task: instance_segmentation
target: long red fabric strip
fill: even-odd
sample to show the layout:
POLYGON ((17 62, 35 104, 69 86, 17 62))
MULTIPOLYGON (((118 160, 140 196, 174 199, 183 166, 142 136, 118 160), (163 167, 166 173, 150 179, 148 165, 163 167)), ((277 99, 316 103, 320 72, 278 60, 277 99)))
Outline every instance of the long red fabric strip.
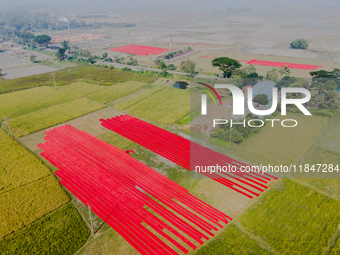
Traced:
POLYGON ((197 245, 203 243, 202 239, 208 240, 218 229, 222 228, 221 222, 227 223, 231 218, 190 194, 187 190, 159 173, 131 157, 128 153, 98 139, 85 132, 78 130, 69 125, 65 125, 46 132, 45 143, 37 146, 44 151, 40 154, 59 169, 55 174, 61 178, 61 183, 75 196, 85 204, 91 206, 92 211, 113 228, 141 254, 179 254, 172 248, 176 247, 182 252, 187 253, 190 248, 195 249, 197 245), (168 241, 174 246, 170 247, 164 240, 168 241))
POLYGON ((241 171, 241 167, 246 167, 247 165, 186 139, 134 117, 127 115, 122 115, 114 118, 105 120, 101 119, 101 125, 131 140, 181 166, 191 171, 195 170, 198 166, 202 169, 207 169, 212 166, 226 166, 234 167, 235 171, 229 171, 225 172, 221 171, 217 174, 211 171, 201 172, 204 175, 250 198, 257 196, 267 188, 267 183, 272 179, 278 179, 268 174, 250 173, 241 171))

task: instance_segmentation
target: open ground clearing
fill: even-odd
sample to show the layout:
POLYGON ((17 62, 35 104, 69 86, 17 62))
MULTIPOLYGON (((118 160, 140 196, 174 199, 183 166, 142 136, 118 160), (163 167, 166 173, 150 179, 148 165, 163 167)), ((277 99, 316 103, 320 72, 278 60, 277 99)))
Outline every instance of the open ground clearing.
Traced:
POLYGON ((32 75, 36 75, 53 72, 59 70, 51 67, 39 65, 33 65, 33 66, 18 68, 14 69, 10 69, 6 70, 3 74, 3 77, 6 79, 13 79, 17 78, 30 76, 32 75))
POLYGON ((79 98, 72 101, 61 104, 54 106, 13 119, 11 121, 12 132, 16 137, 20 137, 52 126, 57 125, 66 121, 79 117, 88 113, 93 112, 106 107, 105 105, 95 102, 85 98, 79 98))
POLYGON ((69 203, 56 210, 44 217, 36 221, 30 225, 0 240, 0 249, 2 254, 6 255, 29 254, 74 254, 86 241, 89 235, 89 229, 85 227, 84 223, 76 209, 69 203))
POLYGON ((268 164, 276 166, 294 164, 312 145, 327 121, 328 118, 316 116, 305 116, 301 114, 289 114, 286 116, 274 117, 278 119, 295 119, 299 124, 293 128, 286 128, 281 126, 277 121, 273 128, 269 122, 259 133, 251 137, 239 145, 232 155, 252 163, 269 165, 268 164))
POLYGON ((51 87, 43 86, 42 87, 34 88, 26 90, 0 95, 0 106, 1 104, 0 113, 1 117, 5 114, 7 118, 14 118, 20 116, 40 110, 46 108, 66 102, 75 99, 76 97, 59 91, 51 87))
POLYGON ((340 211, 338 210, 340 202, 317 192, 310 188, 288 179, 280 179, 267 193, 262 196, 243 213, 238 219, 241 225, 253 235, 263 240, 273 248, 278 254, 322 254, 328 247, 331 239, 337 231, 340 221, 340 211))

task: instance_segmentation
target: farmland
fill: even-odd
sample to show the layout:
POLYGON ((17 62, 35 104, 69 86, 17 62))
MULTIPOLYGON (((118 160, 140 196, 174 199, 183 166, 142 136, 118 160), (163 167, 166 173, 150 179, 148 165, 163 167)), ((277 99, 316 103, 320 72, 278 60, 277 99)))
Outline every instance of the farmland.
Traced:
MULTIPOLYGON (((113 70, 92 65, 82 65, 70 68, 71 74, 70 76, 67 70, 62 70, 55 72, 55 75, 57 86, 67 85, 74 82, 83 81, 89 82, 101 85, 112 85, 117 83, 121 83, 127 81, 137 81, 141 82, 150 83, 157 79, 157 75, 143 74, 139 74, 117 70, 113 70)), ((54 82, 51 73, 46 74, 34 75, 26 77, 9 80, 4 80, 0 82, 0 94, 36 87, 41 86, 54 86, 54 82)))
POLYGON ((117 106, 118 110, 124 108, 125 111, 131 114, 135 115, 151 120, 157 121, 165 124, 169 124, 174 123, 184 117, 190 113, 190 94, 189 90, 183 90, 170 87, 165 88, 167 89, 161 89, 155 88, 151 91, 143 94, 122 104, 117 106))
POLYGON ((141 88, 147 84, 143 82, 129 81, 130 82, 125 82, 116 84, 107 88, 93 93, 85 96, 87 98, 100 103, 106 103, 112 101, 121 97, 129 94, 141 88))
POLYGON ((0 113, 2 117, 5 113, 7 118, 14 118, 20 116, 43 109, 52 106, 66 102, 74 99, 77 97, 58 91, 51 87, 45 86, 16 92, 0 95, 0 106, 1 104, 0 113))
POLYGON ((0 129, 0 156, 1 154, 0 169, 1 178, 0 185, 0 194, 7 192, 11 190, 35 181, 42 178, 49 176, 51 173, 48 168, 44 165, 34 156, 28 151, 16 142, 8 135, 4 131, 0 129))
POLYGON ((26 254, 74 254, 86 241, 89 235, 89 229, 85 227, 84 223, 76 209, 70 204, 65 205, 17 232, 2 239, 0 239, 0 246, 1 254, 7 255, 26 254))
POLYGON ((77 82, 66 85, 65 85, 58 88, 59 92, 60 91, 74 95, 78 97, 82 97, 87 95, 98 91, 107 88, 107 87, 89 83, 85 82, 77 82))
POLYGON ((280 125, 273 126, 272 128, 270 124, 261 129, 259 133, 251 137, 241 144, 233 154, 235 156, 253 163, 262 164, 282 165, 292 164, 296 162, 310 147, 318 136, 323 127, 327 121, 327 117, 311 116, 306 117, 300 114, 288 114, 284 119, 295 119, 299 124, 294 128, 285 128, 280 125))
POLYGON ((250 239, 247 235, 237 228, 236 224, 231 224, 226 227, 226 229, 213 240, 193 254, 202 255, 206 255, 212 254, 210 255, 219 254, 233 255, 254 254, 274 254, 263 248, 254 240, 250 239))
POLYGON ((62 189, 54 176, 50 175, 50 176, 43 178, 13 190, 0 194, 0 201, 1 206, 0 215, 0 226, 0 238, 10 234, 14 231, 16 231, 26 226, 64 204, 70 200, 62 189))
POLYGON ((1 143, 0 152, 1 157, 0 166, 1 179, 0 186, 0 238, 26 226, 67 202, 69 199, 47 167, 42 164, 38 159, 21 146, 2 130, 0 130, 0 139, 1 143))
POLYGON ((238 219, 241 225, 252 234, 268 243, 274 250, 280 254, 321 254, 328 248, 330 240, 338 229, 340 221, 340 211, 338 210, 340 202, 317 192, 308 187, 302 185, 287 179, 281 179, 269 191, 247 209, 238 219))
POLYGON ((157 86, 142 94, 134 98, 122 103, 117 105, 116 108, 121 110, 125 110, 129 108, 145 99, 154 94, 160 91, 165 89, 165 87, 157 86))
POLYGON ((86 114, 106 107, 105 105, 95 102, 85 98, 79 98, 72 101, 57 105, 13 119, 11 120, 11 124, 12 130, 15 136, 19 137, 53 126, 86 114))

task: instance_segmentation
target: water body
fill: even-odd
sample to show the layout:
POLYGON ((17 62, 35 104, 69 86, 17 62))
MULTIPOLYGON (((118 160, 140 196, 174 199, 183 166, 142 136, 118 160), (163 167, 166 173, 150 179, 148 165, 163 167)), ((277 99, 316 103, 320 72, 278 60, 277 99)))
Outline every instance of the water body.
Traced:
POLYGON ((183 89, 187 89, 187 88, 189 84, 187 82, 179 81, 174 84, 173 85, 174 88, 183 89))

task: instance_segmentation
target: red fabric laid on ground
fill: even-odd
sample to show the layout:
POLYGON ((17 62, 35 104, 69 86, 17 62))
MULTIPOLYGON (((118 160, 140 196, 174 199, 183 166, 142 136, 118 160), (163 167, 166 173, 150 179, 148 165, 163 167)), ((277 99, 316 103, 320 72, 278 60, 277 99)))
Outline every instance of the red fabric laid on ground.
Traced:
POLYGON ((143 56, 150 55, 157 55, 170 50, 166 48, 164 48, 154 47, 138 45, 125 45, 127 46, 118 47, 110 49, 111 51, 115 51, 119 52, 126 53, 134 54, 143 56))
POLYGON ((41 155, 60 170, 54 173, 61 178, 60 183, 64 186, 75 196, 85 204, 91 207, 92 211, 115 230, 141 254, 178 254, 180 251, 186 253, 191 249, 195 249, 198 244, 203 244, 202 238, 208 240, 218 230, 224 226, 220 222, 227 224, 231 218, 190 194, 186 189, 130 156, 125 150, 121 150, 69 125, 65 125, 46 132, 45 143, 37 146, 43 150, 41 155), (163 241, 167 240, 175 246, 171 247, 163 241), (162 235, 162 239, 154 234, 162 235))
POLYGON ((240 172, 240 166, 247 166, 240 162, 193 142, 141 120, 128 115, 125 115, 105 120, 101 119, 101 125, 131 140, 156 153, 185 168, 192 171, 198 166, 205 170, 210 166, 235 166, 236 172, 222 172, 219 174, 210 171, 200 172, 204 175, 242 194, 250 198, 257 196, 267 188, 266 184, 272 179, 277 179, 276 177, 266 174, 240 172))
POLYGON ((288 68, 293 69, 314 70, 322 67, 324 66, 313 65, 303 64, 288 63, 282 62, 275 62, 269 61, 255 60, 255 59, 247 62, 247 64, 258 65, 268 66, 277 67, 283 67, 288 66, 288 68))
MULTIPOLYGON (((237 60, 241 62, 246 62, 247 64, 258 65, 267 66, 278 67, 282 68, 286 66, 291 69, 313 70, 314 70, 318 68, 322 68, 323 66, 316 65, 302 64, 291 63, 279 62, 268 61, 256 60, 254 59, 249 61, 245 60, 237 60)), ((201 54, 199 57, 215 59, 217 57, 202 56, 201 54)))

